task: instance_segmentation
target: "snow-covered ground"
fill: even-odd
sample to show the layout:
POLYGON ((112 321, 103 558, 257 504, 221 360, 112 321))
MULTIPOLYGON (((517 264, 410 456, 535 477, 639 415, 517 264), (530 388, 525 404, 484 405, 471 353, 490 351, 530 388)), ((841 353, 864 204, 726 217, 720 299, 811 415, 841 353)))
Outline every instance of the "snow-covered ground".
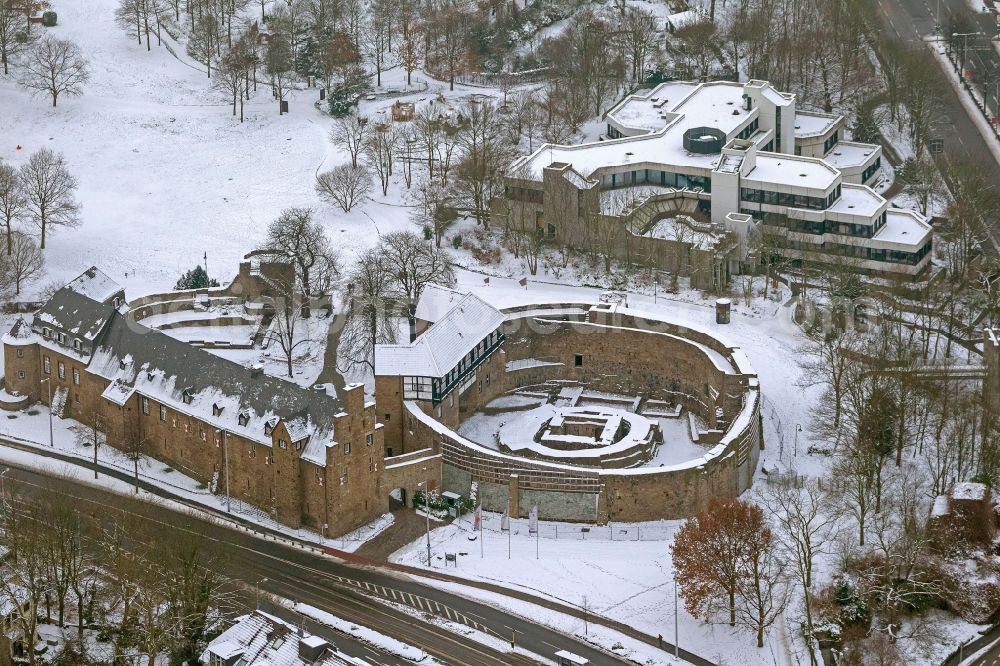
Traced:
MULTIPOLYGON (((498 516, 487 518, 481 558, 479 542, 468 541, 469 527, 467 522, 440 527, 432 532, 432 545, 437 557, 446 552, 465 552, 451 573, 505 584, 581 606, 584 595, 592 611, 629 624, 642 631, 672 640, 674 610, 672 565, 669 550, 674 531, 679 527, 680 521, 613 526, 614 541, 595 528, 592 533, 581 533, 579 524, 543 524, 541 541, 528 534, 527 520, 515 520, 512 534, 500 534, 498 516)), ((765 434, 768 447, 763 453, 761 465, 770 469, 793 464, 800 473, 819 474, 830 461, 825 457, 804 455, 808 443, 805 431, 801 434, 796 457, 790 441, 787 447, 778 447, 778 428, 791 434, 797 424, 805 424, 818 391, 797 386, 802 371, 795 362, 775 362, 776 358, 794 359, 805 338, 791 319, 791 307, 778 307, 776 315, 764 317, 752 312, 734 315, 730 325, 716 325, 711 305, 658 298, 655 303, 651 295, 629 294, 629 306, 654 312, 671 321, 709 329, 728 343, 741 347, 759 374, 763 394, 768 396, 765 412, 765 434)), ((751 634, 722 625, 705 624, 687 614, 681 605, 679 612, 680 645, 710 659, 721 657, 724 664, 769 665, 784 658, 785 643, 777 630, 770 631, 768 646, 758 651, 751 634)), ((582 302, 596 298, 600 290, 551 285, 519 287, 515 280, 492 279, 489 285, 462 272, 460 281, 468 279, 468 288, 492 303, 506 307, 531 303, 582 302)), ((418 540, 396 553, 392 560, 421 566, 421 546, 418 540)), ((567 621, 544 613, 544 621, 556 623, 567 621)))
MULTIPOLYGON (((66 282, 94 264, 125 285, 128 298, 172 288, 180 274, 201 262, 207 251, 210 274, 223 281, 235 275, 239 260, 263 240, 268 223, 288 206, 311 206, 346 261, 375 242, 379 234, 411 226, 401 174, 396 174, 387 198, 375 192, 372 202, 345 215, 322 202, 314 191, 315 174, 350 159, 327 140, 333 120, 313 107, 319 96, 315 89, 293 91, 289 96, 290 113, 281 117, 265 85, 247 102, 247 121, 240 125, 224 95, 214 90, 202 66, 188 59, 183 46, 164 37, 178 57, 154 43, 151 53, 114 24, 115 0, 91 0, 85 3, 57 2, 59 25, 47 31, 78 44, 90 63, 91 77, 79 98, 61 98, 56 109, 44 98, 33 98, 15 84, 13 77, 0 77, 0 158, 18 167, 43 146, 64 153, 71 171, 79 180, 78 199, 82 205, 81 227, 53 230, 46 251, 47 277, 30 286, 27 297, 51 280, 66 282)), ((428 91, 403 98, 414 102, 440 93, 457 102, 472 92, 482 95, 484 90, 460 86, 450 93, 445 85, 433 82, 428 91)), ((398 68, 382 74, 384 87, 404 83, 406 74, 398 68)), ((364 102, 360 111, 365 115, 389 107, 392 98, 364 102)))

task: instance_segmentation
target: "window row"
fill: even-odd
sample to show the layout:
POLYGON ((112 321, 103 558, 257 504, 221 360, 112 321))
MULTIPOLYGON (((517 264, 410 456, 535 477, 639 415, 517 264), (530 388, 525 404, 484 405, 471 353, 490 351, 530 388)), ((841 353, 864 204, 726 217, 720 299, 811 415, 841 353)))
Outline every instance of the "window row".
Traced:
POLYGON ((540 189, 520 187, 521 186, 507 186, 505 189, 505 198, 512 200, 522 201, 531 203, 542 204, 544 200, 544 192, 540 189))
POLYGON ((736 138, 741 139, 747 139, 755 133, 759 127, 759 118, 754 118, 750 124, 746 127, 738 134, 736 138))
POLYGON ((881 157, 877 157, 874 163, 868 167, 863 171, 862 176, 862 183, 867 183, 870 178, 880 169, 881 163, 881 157))
MULTIPOLYGON (((66 366, 64 362, 58 359, 56 366, 57 368, 57 375, 60 380, 66 380, 66 366)), ((42 369, 44 374, 51 375, 51 361, 49 356, 43 354, 42 363, 42 369)), ((81 381, 81 374, 79 369, 75 367, 71 368, 72 378, 72 383, 75 385, 80 385, 81 381)), ((21 375, 18 376, 23 378, 21 375)))
MULTIPOLYGON (((60 344, 64 346, 68 346, 68 337, 63 331, 54 331, 49 327, 42 327, 42 334, 44 338, 56 340, 60 344)), ((82 341, 78 338, 73 338, 72 345, 73 349, 78 351, 82 350, 82 341)))
POLYGON ((628 172, 608 174, 601 176, 601 188, 605 190, 636 185, 648 184, 679 188, 700 188, 706 192, 711 192, 711 179, 707 176, 690 175, 670 172, 653 169, 641 169, 628 172))
POLYGON ((862 238, 872 238, 886 223, 887 215, 885 211, 875 219, 873 224, 844 223, 830 220, 818 221, 811 221, 789 218, 788 216, 749 209, 741 208, 740 213, 748 214, 770 226, 778 226, 799 233, 806 233, 818 235, 825 234, 834 234, 862 238))
POLYGON ((838 142, 838 131, 834 131, 832 135, 824 142, 824 146, 823 153, 825 156, 838 142))
POLYGON ((751 188, 741 188, 740 195, 742 201, 747 202, 819 210, 825 210, 831 207, 841 196, 841 187, 839 183, 830 194, 825 198, 797 194, 776 192, 751 188))

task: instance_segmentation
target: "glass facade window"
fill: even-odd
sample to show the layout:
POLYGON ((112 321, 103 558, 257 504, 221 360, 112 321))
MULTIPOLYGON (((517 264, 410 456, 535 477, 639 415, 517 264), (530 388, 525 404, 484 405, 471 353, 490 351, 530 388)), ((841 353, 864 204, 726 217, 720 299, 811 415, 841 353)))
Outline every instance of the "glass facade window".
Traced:
POLYGON ((881 164, 881 157, 878 157, 872 164, 863 171, 862 176, 862 183, 867 183, 872 176, 879 171, 881 164))
POLYGON ((742 202, 757 203, 818 210, 825 210, 838 200, 841 194, 841 188, 839 184, 826 198, 813 197, 800 194, 782 193, 752 188, 741 188, 740 194, 742 202))
POLYGON ((752 122, 740 132, 737 136, 738 139, 746 139, 753 135, 757 131, 759 127, 759 118, 754 118, 752 122))
POLYGON ((828 153, 838 142, 838 131, 834 131, 834 132, 824 143, 824 155, 828 153))

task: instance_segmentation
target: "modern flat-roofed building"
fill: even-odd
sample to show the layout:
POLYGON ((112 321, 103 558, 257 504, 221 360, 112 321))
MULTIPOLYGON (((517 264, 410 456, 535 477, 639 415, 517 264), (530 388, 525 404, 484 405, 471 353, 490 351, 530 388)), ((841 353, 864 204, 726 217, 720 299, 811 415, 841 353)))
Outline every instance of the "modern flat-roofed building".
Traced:
POLYGON ((742 82, 666 82, 648 91, 628 96, 606 113, 606 135, 600 141, 576 145, 547 144, 514 162, 505 184, 505 196, 494 202, 494 213, 510 216, 515 227, 537 231, 553 241, 593 249, 598 242, 620 259, 691 274, 693 287, 721 287, 749 255, 748 237, 766 230, 774 239, 768 249, 798 262, 847 265, 861 272, 911 278, 928 268, 932 246, 932 228, 920 214, 895 208, 871 188, 881 177, 881 146, 841 141, 844 121, 841 116, 795 110, 795 96, 777 91, 766 81, 742 82), (658 238, 653 231, 661 221, 679 214, 703 216, 718 240, 707 248, 684 238, 658 238))

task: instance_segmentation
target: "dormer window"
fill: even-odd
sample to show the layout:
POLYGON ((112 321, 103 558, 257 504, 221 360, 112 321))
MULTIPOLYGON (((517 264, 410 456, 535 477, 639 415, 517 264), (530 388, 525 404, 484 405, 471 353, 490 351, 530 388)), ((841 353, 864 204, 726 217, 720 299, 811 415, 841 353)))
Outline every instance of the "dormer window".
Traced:
POLYGON ((73 342, 73 348, 78 351, 82 349, 82 343, 80 339, 79 338, 75 338, 73 342))
POLYGON ((238 422, 241 427, 246 427, 250 419, 249 413, 245 409, 239 413, 238 418, 238 422))
POLYGON ((48 327, 43 327, 42 331, 44 339, 45 338, 51 338, 52 336, 52 330, 48 327))
POLYGON ((224 408, 220 405, 218 403, 214 403, 213 406, 213 416, 217 416, 215 417, 221 416, 222 413, 224 408))
POLYGON ((116 296, 113 300, 113 307, 116 309, 120 308, 122 304, 122 300, 121 297, 116 296))
POLYGON ((120 359, 119 362, 119 369, 121 370, 125 370, 126 368, 126 363, 124 359, 120 359))
POLYGON ((265 436, 269 436, 273 433, 274 426, 272 420, 264 423, 264 432, 265 436))
POLYGON ((66 342, 66 337, 65 333, 59 331, 58 336, 58 340, 60 344, 65 344, 66 342))
POLYGON ((182 393, 182 401, 186 404, 191 404, 193 400, 193 393, 191 389, 187 387, 182 393))

